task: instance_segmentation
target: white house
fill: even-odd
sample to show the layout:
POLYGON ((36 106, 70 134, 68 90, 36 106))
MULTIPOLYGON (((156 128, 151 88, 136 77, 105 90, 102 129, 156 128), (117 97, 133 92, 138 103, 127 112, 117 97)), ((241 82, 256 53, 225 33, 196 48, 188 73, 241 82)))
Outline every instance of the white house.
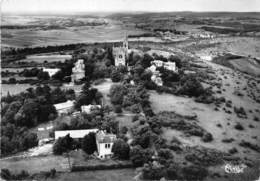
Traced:
POLYGON ((79 59, 75 64, 75 65, 72 69, 72 73, 71 77, 72 81, 73 82, 83 79, 85 76, 85 66, 84 61, 83 59, 79 59))
POLYGON ((89 104, 91 105, 85 105, 81 106, 81 110, 83 113, 87 113, 87 114, 91 113, 92 110, 96 109, 100 109, 101 107, 101 105, 93 105, 89 104))
POLYGON ((165 62, 164 64, 164 68, 168 70, 176 72, 177 68, 176 70, 176 66, 175 62, 165 62))
POLYGON ((58 114, 58 115, 67 114, 71 112, 73 110, 74 104, 75 101, 67 100, 69 101, 57 104, 54 104, 54 106, 58 114))
POLYGON ((55 140, 57 140, 57 139, 65 136, 69 134, 71 138, 76 139, 80 139, 92 132, 95 133, 99 132, 98 131, 98 129, 86 129, 82 130, 66 130, 56 131, 54 132, 55 136, 55 140))
MULTIPOLYGON (((151 66, 159 67, 163 67, 168 70, 176 72, 178 71, 176 65, 176 63, 175 62, 171 62, 167 61, 169 62, 164 62, 160 60, 155 60, 151 62, 152 64, 150 67, 150 69, 154 69, 155 68, 151 66)), ((151 70, 152 72, 154 71, 152 70, 151 70)))
POLYGON ((98 157, 102 159, 106 158, 110 158, 113 154, 112 151, 112 147, 116 139, 116 135, 112 134, 108 134, 103 131, 100 131, 96 133, 96 141, 98 153, 98 157))
POLYGON ((51 77, 59 71, 61 70, 58 68, 43 68, 43 72, 47 72, 49 75, 51 77))

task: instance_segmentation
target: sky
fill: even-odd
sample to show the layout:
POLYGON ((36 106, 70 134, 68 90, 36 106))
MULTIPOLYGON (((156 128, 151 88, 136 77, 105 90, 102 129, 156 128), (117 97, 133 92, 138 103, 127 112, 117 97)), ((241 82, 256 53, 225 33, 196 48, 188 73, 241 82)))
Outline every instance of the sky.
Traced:
POLYGON ((248 12, 252 11, 256 12, 260 12, 260 0, 1 0, 1 11, 4 13, 44 13, 48 12, 53 13, 66 13, 89 12, 98 12, 131 11, 157 11, 161 12, 170 11, 219 11, 248 12))

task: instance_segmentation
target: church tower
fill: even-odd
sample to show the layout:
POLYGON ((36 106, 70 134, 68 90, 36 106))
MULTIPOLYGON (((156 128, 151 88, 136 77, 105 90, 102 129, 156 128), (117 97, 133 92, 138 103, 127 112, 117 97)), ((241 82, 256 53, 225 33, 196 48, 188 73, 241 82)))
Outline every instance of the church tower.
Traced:
POLYGON ((127 32, 125 38, 123 42, 123 46, 125 53, 125 58, 128 59, 128 37, 127 32))
POLYGON ((115 61, 115 66, 124 65, 122 66, 127 66, 128 52, 128 41, 127 36, 126 36, 123 42, 123 45, 119 47, 114 47, 113 45, 113 54, 115 61))

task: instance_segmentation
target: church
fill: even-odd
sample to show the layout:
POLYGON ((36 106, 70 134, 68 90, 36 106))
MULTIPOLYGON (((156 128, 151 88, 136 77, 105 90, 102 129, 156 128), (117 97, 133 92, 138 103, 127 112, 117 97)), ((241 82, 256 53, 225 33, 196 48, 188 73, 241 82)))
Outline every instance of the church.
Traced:
POLYGON ((123 42, 123 46, 115 47, 113 45, 113 55, 115 62, 115 66, 117 66, 121 65, 125 66, 127 65, 128 51, 128 40, 127 36, 126 36, 123 42))

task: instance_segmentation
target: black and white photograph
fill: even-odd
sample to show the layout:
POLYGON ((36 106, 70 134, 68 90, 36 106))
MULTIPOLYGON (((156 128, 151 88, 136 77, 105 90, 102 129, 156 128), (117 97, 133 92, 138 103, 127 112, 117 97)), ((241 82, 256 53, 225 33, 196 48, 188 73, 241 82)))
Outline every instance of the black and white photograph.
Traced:
POLYGON ((0 181, 7 181, 235 181, 260 181, 260 0, 0 0, 0 30, 1 66, 0 85, 1 89, 0 148, 0 181))

